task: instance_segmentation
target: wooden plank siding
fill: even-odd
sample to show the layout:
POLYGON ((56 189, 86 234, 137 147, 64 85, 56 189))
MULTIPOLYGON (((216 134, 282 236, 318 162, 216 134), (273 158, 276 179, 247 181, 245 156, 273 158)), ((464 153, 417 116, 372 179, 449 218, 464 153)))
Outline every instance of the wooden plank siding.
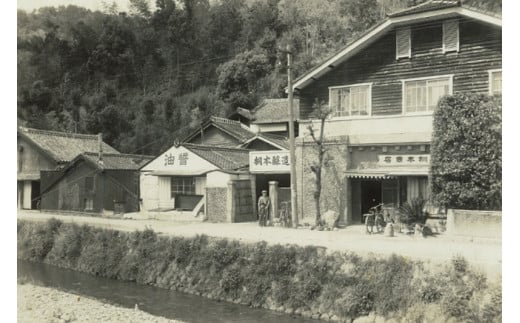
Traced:
POLYGON ((442 21, 432 22, 412 25, 412 57, 396 60, 395 53, 395 30, 388 33, 351 58, 337 66, 331 71, 299 91, 301 118, 306 119, 312 111, 312 105, 316 97, 328 103, 329 87, 362 83, 372 83, 372 115, 394 115, 402 113, 402 79, 436 76, 453 74, 453 92, 467 92, 488 93, 488 70, 501 68, 502 64, 501 59, 502 53, 501 29, 462 17, 459 21, 460 48, 459 52, 443 53, 442 48, 442 21))
POLYGON ((40 170, 51 170, 55 169, 58 165, 56 162, 46 155, 31 142, 29 142, 25 139, 19 136, 17 141, 18 163, 18 174, 39 174, 40 170))

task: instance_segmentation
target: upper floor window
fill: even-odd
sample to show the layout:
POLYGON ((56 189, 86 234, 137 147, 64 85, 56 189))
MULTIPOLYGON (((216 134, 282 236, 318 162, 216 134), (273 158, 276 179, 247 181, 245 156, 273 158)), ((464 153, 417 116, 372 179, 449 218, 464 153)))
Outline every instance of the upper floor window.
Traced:
POLYGON ((396 32, 396 59, 403 58, 407 58, 411 57, 411 29, 409 28, 404 28, 402 29, 397 29, 396 32))
POLYGON ((195 178, 193 177, 171 177, 171 196, 174 197, 178 194, 185 195, 194 195, 195 193, 195 178))
POLYGON ((332 109, 332 116, 365 116, 370 115, 371 105, 371 84, 357 84, 357 85, 334 87, 330 87, 329 100, 329 104, 332 109))
POLYGON ((456 20, 449 20, 443 22, 443 53, 454 51, 459 51, 459 22, 456 20))
POLYGON ((425 113, 433 111, 436 108, 437 104, 441 97, 452 93, 452 80, 451 76, 442 76, 444 77, 426 78, 407 80, 403 81, 403 109, 405 114, 416 113, 425 113))
POLYGON ((493 70, 489 71, 489 93, 490 95, 494 95, 501 94, 502 92, 502 70, 493 70))

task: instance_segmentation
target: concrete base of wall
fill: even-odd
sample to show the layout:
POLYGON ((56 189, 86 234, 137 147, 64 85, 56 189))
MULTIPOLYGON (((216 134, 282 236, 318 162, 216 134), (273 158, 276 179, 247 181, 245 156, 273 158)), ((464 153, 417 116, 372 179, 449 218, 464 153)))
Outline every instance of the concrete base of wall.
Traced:
POLYGON ((502 236, 502 211, 487 211, 465 210, 461 210, 449 209, 447 213, 447 234, 452 235, 466 236, 478 238, 488 238, 501 240, 502 236))

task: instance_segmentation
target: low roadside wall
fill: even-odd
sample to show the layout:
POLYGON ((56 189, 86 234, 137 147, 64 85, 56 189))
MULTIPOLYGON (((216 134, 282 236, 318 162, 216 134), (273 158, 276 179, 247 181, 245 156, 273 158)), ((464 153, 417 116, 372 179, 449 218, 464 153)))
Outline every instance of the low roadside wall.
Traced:
POLYGON ((449 209, 447 213, 447 234, 456 235, 469 236, 479 238, 483 238, 502 239, 502 211, 489 211, 467 210, 449 209))

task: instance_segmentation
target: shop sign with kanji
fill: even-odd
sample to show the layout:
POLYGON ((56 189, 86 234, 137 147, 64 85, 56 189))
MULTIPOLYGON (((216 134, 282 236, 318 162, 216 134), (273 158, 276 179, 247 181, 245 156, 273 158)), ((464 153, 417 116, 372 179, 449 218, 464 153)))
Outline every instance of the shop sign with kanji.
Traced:
POLYGON ((425 154, 421 155, 378 155, 378 165, 381 166, 420 166, 429 165, 430 161, 430 154, 425 154))
POLYGON ((290 173, 289 152, 284 150, 278 150, 276 151, 255 151, 249 153, 250 169, 251 172, 262 173, 266 172, 279 173, 290 173))
POLYGON ((174 165, 183 166, 188 166, 188 164, 189 156, 187 152, 181 152, 176 154, 172 152, 171 152, 164 154, 164 166, 176 166, 174 165))

